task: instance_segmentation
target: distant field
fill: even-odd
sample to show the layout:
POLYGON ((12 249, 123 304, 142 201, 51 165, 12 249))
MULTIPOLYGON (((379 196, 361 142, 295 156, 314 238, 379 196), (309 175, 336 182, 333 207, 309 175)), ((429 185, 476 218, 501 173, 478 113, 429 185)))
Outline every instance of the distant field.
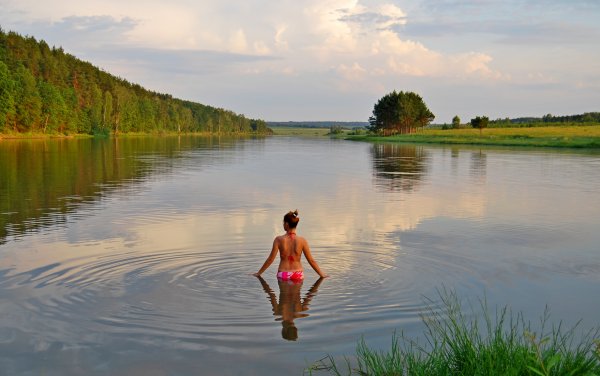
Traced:
POLYGON ((293 136, 291 135, 300 136, 325 136, 330 132, 329 128, 319 128, 297 127, 290 127, 286 126, 282 127, 272 126, 270 127, 276 136, 293 136))
POLYGON ((348 139, 355 140, 418 143, 462 144, 521 146, 565 147, 586 148, 600 148, 600 125, 592 125, 588 126, 560 126, 525 128, 492 128, 484 129, 481 135, 478 129, 436 130, 424 130, 414 134, 385 137, 375 136, 347 136, 348 139))
MULTIPOLYGON (((484 128, 481 133, 484 137, 497 136, 503 136, 526 135, 534 137, 538 137, 581 136, 600 136, 600 124, 595 125, 583 126, 558 126, 536 127, 527 128, 521 127, 499 128, 484 128)), ((465 128, 453 130, 426 130, 425 134, 429 135, 442 136, 450 134, 454 136, 479 136, 480 130, 472 128, 465 128)))

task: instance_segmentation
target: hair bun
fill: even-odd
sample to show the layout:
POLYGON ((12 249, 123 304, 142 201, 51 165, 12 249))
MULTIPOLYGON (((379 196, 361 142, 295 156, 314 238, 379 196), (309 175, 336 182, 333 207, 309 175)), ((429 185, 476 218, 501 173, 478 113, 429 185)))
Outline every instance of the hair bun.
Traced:
POLYGON ((298 211, 297 209, 294 211, 288 211, 285 215, 283 220, 286 223, 291 227, 289 228, 296 228, 297 223, 301 220, 300 219, 298 215, 298 211))

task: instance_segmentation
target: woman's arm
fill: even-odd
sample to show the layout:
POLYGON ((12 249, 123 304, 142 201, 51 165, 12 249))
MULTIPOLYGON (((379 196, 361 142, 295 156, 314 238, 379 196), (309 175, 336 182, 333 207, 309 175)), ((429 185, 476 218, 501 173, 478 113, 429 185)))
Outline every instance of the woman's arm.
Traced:
POLYGON ((304 311, 308 310, 308 308, 309 304, 313 297, 317 294, 319 286, 320 286, 324 279, 324 278, 320 277, 307 292, 302 302, 302 311, 304 311))
POLYGON ((257 276, 262 286, 264 291, 268 294, 272 307, 274 313, 277 314, 279 313, 277 299, 276 295, 267 283, 261 276, 257 276))
POLYGON ((278 243, 278 238, 274 238, 273 244, 271 252, 258 272, 253 274, 255 276, 259 277, 273 262, 274 261, 279 250, 278 243))
POLYGON ((303 248, 303 252, 306 258, 306 259, 310 265, 314 270, 320 277, 325 278, 329 276, 325 274, 320 270, 320 269, 318 265, 312 256, 308 243, 305 240, 303 248))

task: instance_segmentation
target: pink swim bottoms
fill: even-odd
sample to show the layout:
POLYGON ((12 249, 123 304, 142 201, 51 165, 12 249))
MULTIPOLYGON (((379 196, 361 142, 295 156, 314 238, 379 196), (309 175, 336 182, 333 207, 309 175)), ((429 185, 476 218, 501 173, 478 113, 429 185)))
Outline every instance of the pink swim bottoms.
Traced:
POLYGON ((295 271, 291 272, 281 271, 277 272, 277 278, 284 281, 288 281, 289 280, 294 281, 298 281, 303 280, 304 276, 302 270, 298 271, 295 271))

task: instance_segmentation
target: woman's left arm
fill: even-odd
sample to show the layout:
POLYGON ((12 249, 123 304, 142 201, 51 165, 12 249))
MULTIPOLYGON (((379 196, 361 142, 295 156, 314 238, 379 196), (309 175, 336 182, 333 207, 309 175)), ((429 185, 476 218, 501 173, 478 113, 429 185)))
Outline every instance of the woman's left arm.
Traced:
POLYGON ((279 250, 278 243, 278 238, 276 237, 273 242, 273 244, 271 252, 258 272, 253 274, 254 276, 259 277, 273 262, 274 261, 279 250))

